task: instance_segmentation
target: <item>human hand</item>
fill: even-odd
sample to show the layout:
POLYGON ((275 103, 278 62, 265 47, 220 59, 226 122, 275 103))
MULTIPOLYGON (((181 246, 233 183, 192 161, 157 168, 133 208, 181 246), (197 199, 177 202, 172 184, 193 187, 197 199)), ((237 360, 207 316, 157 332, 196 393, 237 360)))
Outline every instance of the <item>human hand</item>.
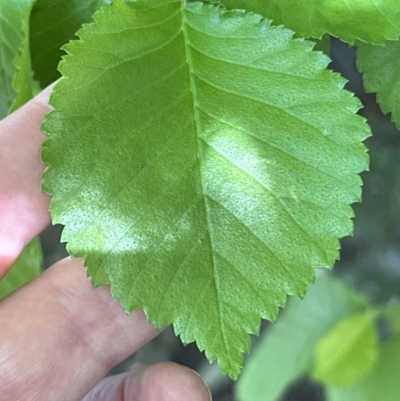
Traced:
MULTIPOLYGON (((133 401, 202 401, 210 400, 209 392, 200 377, 189 369, 170 363, 138 368, 128 373, 103 379, 108 371, 158 334, 155 328, 148 323, 141 309, 126 316, 119 304, 113 302, 109 289, 105 287, 94 289, 85 275, 81 260, 64 259, 49 269, 34 281, 0 302, 0 377, 1 401, 133 401)), ((47 89, 19 110, 0 122, 0 277, 4 276, 26 244, 49 224, 49 197, 40 192, 41 175, 45 167, 40 161, 40 148, 45 136, 39 129, 43 116, 49 109, 47 101, 51 89, 47 89)))

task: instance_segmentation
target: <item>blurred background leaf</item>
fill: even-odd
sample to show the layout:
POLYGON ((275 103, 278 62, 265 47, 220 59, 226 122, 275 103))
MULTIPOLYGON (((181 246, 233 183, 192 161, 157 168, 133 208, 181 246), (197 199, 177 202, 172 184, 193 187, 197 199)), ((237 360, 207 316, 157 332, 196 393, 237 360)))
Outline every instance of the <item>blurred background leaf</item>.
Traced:
POLYGON ((36 277, 41 273, 41 268, 43 257, 39 238, 34 238, 25 248, 10 270, 0 282, 0 299, 8 295, 24 285, 36 277))
POLYGON ((312 375, 313 378, 320 381, 326 385, 341 387, 349 386, 358 381, 370 371, 378 356, 378 334, 376 329, 373 315, 370 312, 365 314, 349 317, 338 322, 332 330, 320 339, 315 349, 315 363, 312 375))
POLYGON ((282 315, 266 334, 256 348, 252 351, 236 389, 237 398, 241 401, 277 401, 289 385, 302 376, 310 372, 313 362, 314 350, 319 340, 333 328, 342 319, 365 312, 368 306, 367 300, 343 283, 327 275, 323 277, 318 277, 315 284, 310 286, 304 300, 292 298, 282 315))
POLYGON ((390 324, 392 331, 390 340, 382 343, 380 349, 378 360, 369 374, 361 381, 354 385, 344 389, 332 388, 327 388, 327 401, 375 401, 379 400, 386 401, 398 401, 400 393, 400 382, 399 378, 400 366, 400 309, 396 308, 396 313, 392 314, 390 324))

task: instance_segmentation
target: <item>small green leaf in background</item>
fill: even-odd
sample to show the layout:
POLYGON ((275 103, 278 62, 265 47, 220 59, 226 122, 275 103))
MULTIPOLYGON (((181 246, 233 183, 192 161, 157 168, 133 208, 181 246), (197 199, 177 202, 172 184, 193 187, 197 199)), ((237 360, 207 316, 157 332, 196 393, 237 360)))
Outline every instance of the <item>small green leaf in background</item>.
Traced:
POLYGON ((28 49, 29 27, 29 18, 32 5, 35 0, 20 0, 16 1, 4 0, 0 0, 0 120, 8 115, 10 111, 14 110, 31 98, 33 94, 30 62, 28 49))
POLYGON ((327 387, 326 393, 328 401, 398 401, 400 393, 400 382, 399 378, 400 366, 400 309, 396 307, 391 315, 392 338, 388 341, 382 342, 379 347, 379 355, 377 360, 370 372, 359 382, 351 386, 344 388, 327 387))
POLYGON ((13 292, 36 277, 41 273, 41 265, 43 259, 41 245, 38 237, 36 238, 28 244, 10 270, 2 280, 0 280, 0 299, 13 292))
POLYGON ((331 330, 339 321, 355 314, 364 313, 368 306, 367 300, 345 284, 329 276, 317 278, 316 283, 310 287, 304 300, 294 298, 290 300, 286 309, 278 320, 264 335, 247 360, 245 369, 235 388, 236 397, 240 401, 276 401, 291 384, 302 376, 308 374, 312 369, 314 350, 319 340, 331 330))
POLYGON ((49 166, 44 175, 43 189, 53 195, 51 206, 53 221, 65 224, 63 239, 73 257, 84 256, 88 274, 95 285, 110 284, 113 295, 128 312, 143 306, 148 317, 159 328, 171 323, 184 343, 196 341, 210 360, 217 359, 222 370, 237 378, 243 365, 243 353, 250 348, 249 333, 258 333, 261 317, 274 320, 289 294, 304 295, 308 284, 314 280, 314 267, 330 268, 338 257, 339 237, 351 234, 353 211, 349 205, 361 199, 361 179, 358 174, 369 166, 366 150, 361 142, 370 134, 369 128, 357 113, 361 103, 343 88, 345 80, 326 69, 329 59, 320 52, 311 52, 313 43, 292 38, 292 32, 280 27, 272 27, 260 16, 239 11, 229 12, 217 7, 200 3, 183 4, 180 0, 157 0, 126 2, 118 0, 95 14, 95 21, 79 32, 80 39, 64 47, 69 54, 59 66, 64 76, 57 84, 51 100, 55 110, 49 114, 42 129, 51 135, 43 147, 42 158, 49 166))
POLYGON ((60 74, 57 68, 63 54, 66 54, 60 48, 66 43, 73 38, 82 25, 91 21, 93 13, 101 6, 110 3, 106 0, 37 0, 32 12, 31 21, 31 32, 30 45, 34 77, 39 81, 42 89, 58 79, 60 74))
POLYGON ((327 0, 323 1, 307 0, 222 0, 219 1, 230 9, 237 8, 258 13, 272 20, 275 25, 282 24, 291 29, 301 36, 319 38, 328 33, 346 42, 353 44, 357 39, 368 43, 381 44, 388 39, 395 40, 400 37, 400 2, 396 0, 327 0))
POLYGON ((367 93, 377 93, 377 100, 384 113, 392 112, 392 119, 400 130, 400 41, 388 42, 383 46, 376 46, 365 44, 359 44, 357 52, 357 64, 358 68, 363 74, 364 85, 367 93))
POLYGON ((338 322, 336 326, 320 340, 315 349, 315 364, 312 374, 313 378, 327 385, 337 387, 343 387, 351 385, 363 378, 371 369, 375 362, 378 356, 378 335, 372 315, 368 313, 363 315, 353 316, 338 322))

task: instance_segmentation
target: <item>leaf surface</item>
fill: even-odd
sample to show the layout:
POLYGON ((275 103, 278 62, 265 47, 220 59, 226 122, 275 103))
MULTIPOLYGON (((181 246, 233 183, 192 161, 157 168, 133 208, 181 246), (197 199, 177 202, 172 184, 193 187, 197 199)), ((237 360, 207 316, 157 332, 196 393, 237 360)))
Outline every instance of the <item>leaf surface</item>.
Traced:
POLYGON ((393 42, 386 42, 384 46, 376 46, 365 44, 360 44, 357 51, 357 64, 358 68, 363 74, 364 84, 365 88, 368 93, 377 93, 377 100, 381 108, 384 113, 392 112, 392 119, 400 129, 400 77, 399 73, 400 69, 400 40, 393 42))
POLYGON ((195 340, 210 360, 218 359, 221 369, 236 378, 242 367, 242 354, 250 348, 249 334, 259 331, 260 317, 273 320, 289 294, 304 295, 309 282, 314 280, 314 267, 331 267, 338 255, 338 238, 351 233, 353 212, 349 204, 360 200, 360 172, 367 168, 368 159, 361 141, 370 134, 368 127, 356 113, 360 104, 350 93, 342 90, 345 80, 324 69, 330 60, 319 52, 311 52, 313 43, 292 39, 292 32, 280 27, 272 27, 258 15, 230 12, 203 3, 190 3, 183 9, 180 0, 152 0, 129 3, 118 1, 96 13, 95 22, 79 32, 80 39, 65 47, 69 54, 59 67, 64 77, 57 85, 51 101, 55 109, 47 118, 43 128, 50 136, 43 149, 42 158, 50 165, 44 176, 43 189, 53 195, 51 206, 53 221, 66 224, 63 237, 72 256, 83 256, 94 285, 111 284, 112 294, 128 312, 143 306, 150 320, 160 328, 172 322, 185 344, 195 340))
POLYGON ((58 79, 60 75, 57 67, 64 53, 61 47, 72 39, 83 24, 91 21, 93 13, 101 6, 110 3, 106 0, 37 0, 35 6, 32 11, 31 22, 31 33, 30 44, 32 60, 32 67, 34 71, 34 77, 39 81, 42 89, 58 79))
POLYGON ((345 387, 353 384, 360 380, 370 371, 378 356, 378 335, 373 318, 370 314, 362 314, 364 315, 352 316, 339 322, 336 326, 319 341, 315 350, 315 364, 312 375, 314 379, 318 380, 327 385, 338 387, 345 387))
POLYGON ((18 289, 39 275, 41 271, 42 258, 42 251, 39 239, 38 237, 28 244, 7 274, 0 282, 0 299, 1 299, 18 289))
POLYGON ((265 334, 247 361, 244 371, 235 388, 236 397, 240 401, 277 401, 293 382, 311 371, 313 362, 314 350, 319 340, 325 335, 341 320, 353 315, 365 312, 368 304, 366 299, 344 284, 328 276, 318 278, 315 284, 310 287, 304 300, 294 299, 290 300, 286 309, 281 317, 265 334))
POLYGON ((231 9, 236 8, 243 9, 257 13, 273 20, 274 24, 282 24, 293 30, 298 34, 305 37, 321 38, 324 34, 328 33, 346 42, 353 44, 357 39, 368 43, 381 44, 388 39, 397 40, 400 35, 400 2, 396 0, 328 0, 324 1, 318 0, 221 0, 222 4, 231 9))
POLYGON ((35 0, 22 0, 16 1, 0 0, 0 119, 8 115, 10 111, 17 108, 32 97, 32 86, 29 52, 27 47, 29 35, 29 17, 32 5, 35 0))

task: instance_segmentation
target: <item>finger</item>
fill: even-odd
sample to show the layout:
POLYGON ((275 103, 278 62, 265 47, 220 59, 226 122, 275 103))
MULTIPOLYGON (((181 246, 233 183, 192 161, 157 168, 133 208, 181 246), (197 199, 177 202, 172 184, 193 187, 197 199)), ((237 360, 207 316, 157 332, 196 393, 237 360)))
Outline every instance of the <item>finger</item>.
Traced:
POLYGON ((49 197, 40 191, 41 176, 45 166, 41 161, 40 156, 41 143, 47 138, 39 129, 44 116, 50 109, 47 102, 52 88, 48 88, 34 99, 14 113, 0 122, 0 256, 0 279, 28 242, 48 225, 50 220, 48 211, 49 197))
POLYGON ((130 372, 106 378, 99 383, 82 401, 210 401, 211 397, 210 393, 200 376, 191 370, 173 363, 162 363, 154 366, 137 368, 130 372))
POLYGON ((31 283, 0 303, 0 384, 2 401, 67 401, 79 400, 102 379, 111 368, 134 352, 158 333, 146 319, 142 311, 136 311, 129 315, 125 314, 120 305, 113 301, 108 288, 104 287, 94 289, 86 277, 80 260, 64 259, 31 283))

